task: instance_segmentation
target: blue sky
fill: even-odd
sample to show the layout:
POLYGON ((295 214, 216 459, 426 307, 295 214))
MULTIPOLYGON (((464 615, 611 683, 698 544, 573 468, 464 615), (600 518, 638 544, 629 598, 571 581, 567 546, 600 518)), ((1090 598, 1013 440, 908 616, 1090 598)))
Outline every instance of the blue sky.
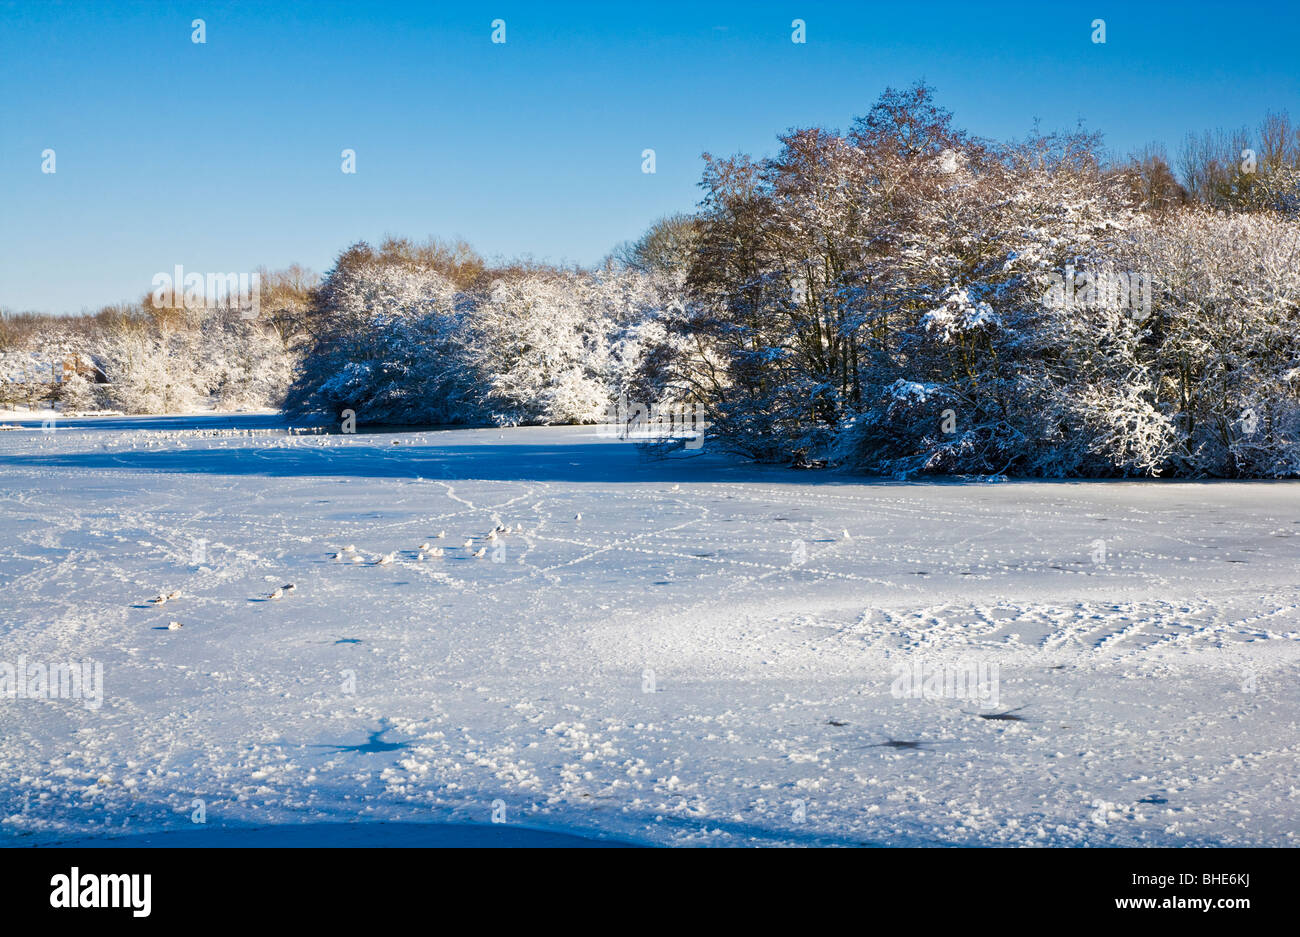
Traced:
POLYGON ((662 214, 689 209, 697 202, 701 151, 772 153, 776 133, 800 124, 846 128, 887 87, 927 80, 962 128, 998 139, 1024 135, 1037 117, 1045 129, 1069 129, 1082 119, 1120 153, 1150 141, 1164 141, 1174 156, 1188 130, 1255 125, 1270 107, 1300 117, 1300 3, 1176 3, 775 3, 347 2, 72 2, 0 0, 0 307, 71 313, 143 295, 159 271, 240 271, 299 262, 323 272, 346 244, 385 235, 464 237, 488 257, 526 255, 542 260, 593 263, 662 214), (340 172, 344 147, 357 151, 357 174, 340 172), (794 18, 806 21, 807 43, 790 42, 794 18), (190 23, 206 20, 207 43, 193 44, 190 23), (656 174, 641 172, 643 149, 656 150, 656 174), (44 149, 55 149, 57 173, 40 172, 44 149), (1106 20, 1106 44, 1090 41, 1095 18, 1106 20), (497 18, 506 20, 506 44, 489 41, 497 18))

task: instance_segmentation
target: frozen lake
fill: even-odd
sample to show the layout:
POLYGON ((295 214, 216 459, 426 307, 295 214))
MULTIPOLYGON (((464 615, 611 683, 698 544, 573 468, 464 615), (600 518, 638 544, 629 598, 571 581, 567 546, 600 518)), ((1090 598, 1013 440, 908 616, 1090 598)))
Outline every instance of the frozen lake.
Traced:
POLYGON ((1300 805, 1300 483, 883 482, 744 465, 712 451, 657 462, 589 427, 296 436, 275 416, 83 420, 0 432, 0 664, 102 664, 102 699, 0 697, 0 844, 28 845, 164 833, 188 845, 273 841, 278 826, 297 842, 332 823, 343 843, 408 842, 437 823, 447 834, 495 821, 518 829, 466 836, 521 844, 552 833, 651 844, 1296 845, 1300 805), (942 675, 978 674, 982 698, 942 675))

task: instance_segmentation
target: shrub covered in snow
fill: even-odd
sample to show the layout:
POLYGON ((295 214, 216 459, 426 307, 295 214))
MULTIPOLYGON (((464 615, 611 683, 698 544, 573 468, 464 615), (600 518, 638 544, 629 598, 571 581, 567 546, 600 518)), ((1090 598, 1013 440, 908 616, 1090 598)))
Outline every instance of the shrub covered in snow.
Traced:
POLYGON ((147 302, 109 307, 96 315, 64 319, 44 316, 17 341, 22 350, 0 353, 7 357, 40 362, 40 381, 14 375, 0 365, 0 406, 17 402, 30 406, 57 406, 66 411, 116 410, 129 413, 175 413, 204 407, 228 410, 274 408, 281 404, 291 376, 294 357, 281 332, 266 318, 247 320, 225 308, 156 309, 147 302), (81 363, 82 372, 64 366, 70 360, 81 363))
POLYGON ((360 422, 518 425, 597 422, 637 371, 643 348, 638 332, 655 318, 667 295, 662 276, 629 270, 590 272, 534 267, 489 271, 460 288, 429 264, 358 244, 344 253, 320 289, 316 337, 299 368, 286 405, 292 412, 337 415, 351 409, 360 422))

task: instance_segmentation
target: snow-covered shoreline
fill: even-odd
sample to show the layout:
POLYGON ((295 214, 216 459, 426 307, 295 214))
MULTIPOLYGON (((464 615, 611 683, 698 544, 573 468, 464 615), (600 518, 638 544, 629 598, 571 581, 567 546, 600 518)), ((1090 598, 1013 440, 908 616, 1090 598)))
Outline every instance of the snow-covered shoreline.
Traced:
POLYGON ((250 416, 279 416, 279 411, 271 408, 233 410, 197 409, 179 413, 165 412, 127 415, 119 411, 106 410, 102 411, 68 413, 54 408, 26 408, 22 409, 0 409, 0 420, 17 422, 54 420, 61 421, 77 421, 78 425, 93 426, 89 421, 108 419, 165 419, 182 420, 186 419, 239 418, 250 416))
POLYGON ((1300 652, 1300 489, 1295 482, 875 482, 738 464, 716 453, 659 462, 591 427, 297 436, 265 416, 61 421, 54 433, 0 433, 0 662, 102 662, 105 699, 97 710, 73 699, 0 699, 0 844, 48 844, 167 831, 214 843, 240 829, 342 823, 371 843, 369 824, 504 824, 647 844, 1295 845, 1300 652), (998 708, 954 696, 898 695, 899 667, 948 668, 997 665, 998 708), (353 544, 362 563, 330 559, 353 544), (175 589, 182 595, 158 607, 149 598, 175 589), (417 559, 424 541, 445 551, 417 559))

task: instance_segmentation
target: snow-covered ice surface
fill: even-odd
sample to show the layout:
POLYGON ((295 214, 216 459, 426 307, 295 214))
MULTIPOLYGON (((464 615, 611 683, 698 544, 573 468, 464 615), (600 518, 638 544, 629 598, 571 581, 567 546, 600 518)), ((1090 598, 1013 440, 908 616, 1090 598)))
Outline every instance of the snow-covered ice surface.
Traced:
POLYGON ((276 416, 83 420, 0 433, 0 662, 103 662, 105 697, 99 710, 73 699, 0 699, 0 842, 18 846, 111 838, 192 845, 282 841, 407 845, 417 824, 448 842, 497 815, 527 844, 530 830, 647 844, 1295 845, 1300 817, 1300 487, 1293 483, 890 483, 743 465, 713 451, 657 461, 588 427, 317 436, 288 434, 276 416), (998 664, 998 709, 958 698, 900 698, 892 692, 900 665, 998 664), (419 561, 417 547, 426 540, 446 553, 419 561), (364 563, 329 558, 353 543, 364 563), (524 531, 484 540, 497 522, 524 531), (176 589, 183 595, 158 607, 148 599, 176 589))

